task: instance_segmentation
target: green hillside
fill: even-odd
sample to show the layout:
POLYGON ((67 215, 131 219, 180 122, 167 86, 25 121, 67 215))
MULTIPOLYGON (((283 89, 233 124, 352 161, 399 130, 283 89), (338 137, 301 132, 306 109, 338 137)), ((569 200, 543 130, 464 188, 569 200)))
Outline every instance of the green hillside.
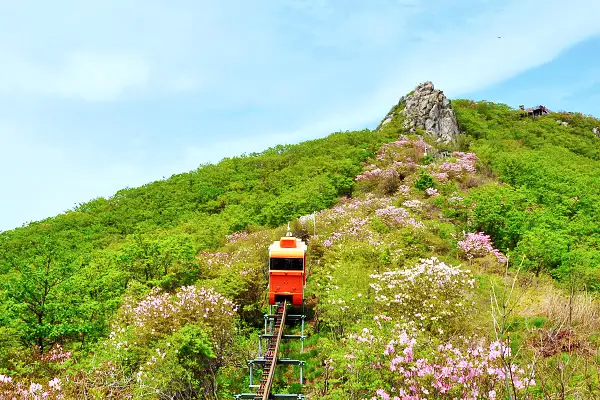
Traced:
MULTIPOLYGON (((600 309, 596 294, 600 287, 600 140, 592 131, 600 121, 578 114, 554 113, 532 119, 502 104, 455 99, 452 103, 463 133, 453 145, 439 145, 422 132, 405 131, 401 113, 377 131, 344 132, 296 145, 276 146, 261 153, 225 159, 219 163, 83 204, 67 213, 0 234, 0 398, 65 398, 232 399, 234 394, 249 391, 246 362, 253 355, 266 308, 266 249, 290 221, 294 231, 308 238, 310 275, 306 291, 311 310, 305 354, 292 342, 284 347, 287 354, 307 361, 303 393, 315 399, 536 398, 594 398, 600 396, 598 340, 600 309), (298 218, 316 212, 316 221, 298 218)), ((280 369, 274 386, 278 392, 297 392, 297 369, 280 369)))
POLYGON ((515 259, 525 257, 524 265, 535 272, 548 271, 558 278, 568 278, 573 272, 583 276, 594 290, 599 289, 600 277, 598 269, 600 262, 600 226, 597 222, 600 214, 600 140, 591 130, 599 125, 599 120, 579 114, 556 113, 536 118, 520 118, 520 113, 500 105, 460 101, 457 110, 462 125, 473 139, 471 149, 481 157, 484 168, 507 185, 503 188, 496 186, 480 188, 472 194, 478 204, 473 210, 474 228, 486 231, 503 250, 512 250, 515 259))

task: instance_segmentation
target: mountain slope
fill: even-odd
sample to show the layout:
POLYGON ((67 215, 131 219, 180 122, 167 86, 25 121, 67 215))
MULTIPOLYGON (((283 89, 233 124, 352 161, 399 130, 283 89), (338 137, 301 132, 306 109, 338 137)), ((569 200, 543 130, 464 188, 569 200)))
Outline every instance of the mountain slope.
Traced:
MULTIPOLYGON (((230 159, 139 188, 123 190, 110 199, 96 199, 66 214, 0 235, 0 264, 3 274, 0 357, 1 392, 5 397, 32 388, 53 398, 226 398, 248 389, 246 359, 253 356, 265 306, 267 245, 284 232, 280 225, 291 220, 294 230, 309 236, 310 270, 306 296, 313 309, 306 354, 290 343, 284 354, 307 361, 305 393, 314 398, 342 399, 355 398, 546 398, 561 391, 565 398, 593 398, 599 391, 596 360, 599 305, 585 288, 598 288, 598 177, 600 140, 591 131, 599 122, 591 117, 563 113, 530 119, 504 105, 458 100, 452 102, 463 135, 453 144, 439 143, 420 131, 405 130, 400 104, 392 109, 393 118, 374 132, 341 133, 295 146, 278 146, 261 154, 230 159), (570 290, 564 292, 544 274, 549 271, 570 290), (297 217, 317 210, 314 232, 312 220, 297 217)), ((297 392, 297 371, 280 369, 274 387, 280 392, 297 392)))
POLYGON ((107 333, 109 319, 119 305, 121 295, 130 282, 138 280, 149 287, 158 286, 169 289, 207 278, 207 273, 195 258, 199 252, 219 246, 227 233, 249 227, 274 226, 304 214, 327 207, 334 203, 339 195, 350 192, 353 178, 361 169, 361 162, 371 155, 383 141, 389 140, 382 134, 361 131, 333 134, 326 138, 288 146, 279 145, 261 153, 225 159, 216 165, 205 165, 197 170, 138 188, 121 190, 109 199, 99 198, 79 206, 73 211, 0 234, 0 273, 2 277, 0 327, 5 335, 15 339, 0 350, 0 372, 12 369, 10 359, 15 352, 27 351, 34 344, 44 352, 55 343, 86 346, 107 333))

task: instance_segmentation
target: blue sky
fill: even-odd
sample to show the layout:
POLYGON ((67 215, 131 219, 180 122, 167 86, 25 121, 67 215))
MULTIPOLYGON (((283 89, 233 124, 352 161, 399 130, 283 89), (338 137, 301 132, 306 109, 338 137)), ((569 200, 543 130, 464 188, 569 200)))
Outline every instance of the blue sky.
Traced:
POLYGON ((502 102, 512 106, 542 104, 557 110, 572 110, 600 116, 600 4, 597 0, 543 1, 521 0, 496 1, 488 0, 374 0, 369 2, 348 0, 160 1, 99 0, 38 2, 26 1, 0 3, 0 231, 64 212, 75 204, 196 168, 199 164, 280 144, 321 137, 335 131, 374 128, 399 97, 424 80, 431 80, 451 98, 462 97, 502 102))

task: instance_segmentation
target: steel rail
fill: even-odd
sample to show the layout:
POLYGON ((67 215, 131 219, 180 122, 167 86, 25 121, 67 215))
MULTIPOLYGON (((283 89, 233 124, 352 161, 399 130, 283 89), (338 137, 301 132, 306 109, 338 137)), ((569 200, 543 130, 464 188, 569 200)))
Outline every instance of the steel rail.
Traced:
POLYGON ((279 346, 284 329, 287 305, 285 300, 278 304, 278 308, 273 327, 273 335, 269 340, 269 345, 265 357, 266 360, 259 388, 257 394, 256 400, 269 400, 276 365, 279 346))

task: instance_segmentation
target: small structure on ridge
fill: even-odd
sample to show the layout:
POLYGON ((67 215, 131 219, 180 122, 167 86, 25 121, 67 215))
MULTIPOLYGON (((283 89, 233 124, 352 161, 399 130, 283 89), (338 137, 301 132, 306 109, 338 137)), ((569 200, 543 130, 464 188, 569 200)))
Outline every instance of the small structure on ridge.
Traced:
POLYGON ((542 105, 538 105, 537 107, 533 108, 529 108, 525 109, 524 105, 520 105, 520 110, 526 112, 527 116, 531 116, 534 117, 551 113, 551 111, 546 107, 542 105))

